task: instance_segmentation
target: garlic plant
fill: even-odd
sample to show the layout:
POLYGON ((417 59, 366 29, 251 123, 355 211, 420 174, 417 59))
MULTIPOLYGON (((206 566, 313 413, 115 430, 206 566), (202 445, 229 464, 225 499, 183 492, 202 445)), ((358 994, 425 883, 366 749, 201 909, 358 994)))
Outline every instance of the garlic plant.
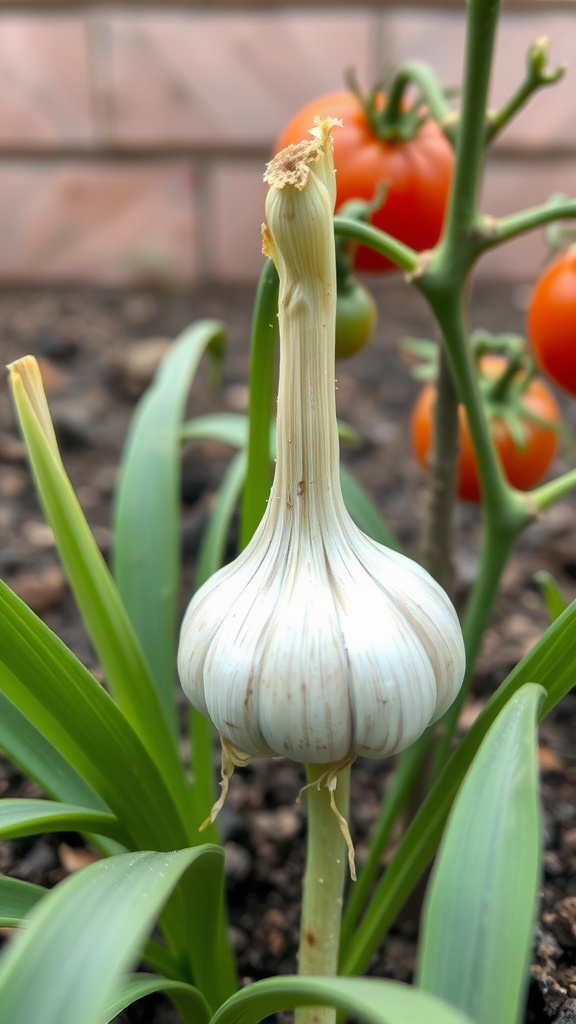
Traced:
POLYGON ((326 766, 325 779, 333 787, 337 769, 358 755, 377 759, 404 749, 449 707, 461 684, 464 668, 463 642, 456 613, 443 589, 417 563, 373 541, 356 527, 344 505, 339 482, 339 448, 335 407, 334 352, 336 285, 332 219, 335 195, 331 132, 334 121, 317 122, 310 139, 280 152, 268 166, 267 227, 263 226, 264 252, 275 261, 280 280, 279 319, 280 345, 276 470, 267 510, 251 542, 236 560, 216 573, 192 598, 182 626, 178 660, 181 683, 192 704, 213 721, 223 741, 223 779, 252 757, 282 755, 303 763, 326 766))

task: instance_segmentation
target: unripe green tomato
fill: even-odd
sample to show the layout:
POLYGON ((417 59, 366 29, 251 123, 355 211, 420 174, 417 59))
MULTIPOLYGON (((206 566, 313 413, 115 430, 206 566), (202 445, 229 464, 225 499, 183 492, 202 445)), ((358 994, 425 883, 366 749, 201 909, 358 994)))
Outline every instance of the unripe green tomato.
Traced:
POLYGON ((377 318, 377 309, 375 301, 371 293, 360 282, 355 282, 352 287, 338 293, 336 309, 336 337, 335 346, 336 358, 346 358, 355 354, 363 348, 370 339, 375 329, 377 318))

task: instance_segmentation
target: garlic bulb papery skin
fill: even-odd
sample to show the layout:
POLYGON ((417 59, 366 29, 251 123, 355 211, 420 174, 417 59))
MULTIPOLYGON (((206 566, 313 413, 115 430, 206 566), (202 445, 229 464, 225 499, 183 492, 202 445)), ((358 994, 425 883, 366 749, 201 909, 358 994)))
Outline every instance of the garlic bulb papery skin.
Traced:
POLYGON ((339 442, 336 422, 334 345, 336 288, 333 222, 335 191, 330 121, 323 121, 311 131, 312 139, 282 151, 268 166, 266 178, 270 185, 266 203, 265 251, 276 263, 280 280, 279 309, 280 347, 276 470, 267 510, 251 542, 237 559, 216 573, 194 596, 183 620, 178 657, 180 681, 193 706, 214 722, 234 763, 244 763, 249 757, 282 755, 302 763, 335 765, 354 755, 377 759, 406 748, 450 706, 460 687, 465 667, 462 634, 454 608, 443 590, 420 565, 372 540, 356 527, 344 506, 339 479, 339 442))

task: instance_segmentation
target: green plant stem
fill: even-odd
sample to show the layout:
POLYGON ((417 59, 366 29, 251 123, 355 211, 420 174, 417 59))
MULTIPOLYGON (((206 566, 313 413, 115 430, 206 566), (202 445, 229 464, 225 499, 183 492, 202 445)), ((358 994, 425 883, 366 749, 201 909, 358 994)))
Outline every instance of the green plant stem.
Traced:
POLYGON ((442 719, 442 733, 434 754, 434 776, 435 778, 446 762, 457 727, 461 711, 471 685, 476 658, 478 654, 483 634, 489 621, 503 570, 518 530, 503 536, 499 527, 493 527, 487 522, 484 531, 478 571, 475 584, 471 592, 463 622, 463 633, 467 660, 465 676, 460 690, 455 700, 442 719))
POLYGON ((466 242, 469 230, 475 219, 479 192, 484 162, 484 122, 492 60, 499 10, 499 0, 471 0, 468 6, 466 45, 461 113, 456 148, 456 158, 453 185, 450 196, 443 235, 438 248, 442 268, 457 272, 458 262, 464 263, 464 274, 469 270, 470 264, 462 251, 462 244, 466 242))
MULTIPOLYGON (((198 827, 209 818, 211 810, 216 800, 216 789, 214 777, 214 765, 213 760, 215 731, 212 721, 192 708, 189 715, 189 731, 191 742, 191 767, 193 779, 195 807, 198 827)), ((202 837, 202 841, 218 843, 219 839, 217 825, 211 822, 205 829, 202 837)))
POLYGON ((274 399, 273 389, 275 365, 275 343, 277 331, 278 296, 278 275, 273 262, 268 259, 261 274, 256 295, 253 317, 249 383, 249 434, 247 452, 247 470, 241 512, 240 549, 244 548, 251 538, 264 513, 269 495, 272 479, 272 469, 270 451, 270 427, 272 419, 274 399))
MULTIPOLYGON (((423 275, 414 281, 429 301, 445 340, 447 358, 459 398, 465 407, 477 461, 485 515, 479 572, 470 596, 464 622, 464 630, 467 655, 467 679, 457 700, 444 719, 444 731, 436 762, 441 764, 452 739, 461 707, 466 694, 482 635, 489 618, 503 568, 515 537, 531 519, 525 500, 507 485, 492 442, 469 343, 464 301, 468 275, 479 250, 474 228, 478 221, 478 200, 485 150, 484 127, 488 88, 499 8, 498 0, 471 0, 469 6, 461 119, 457 140, 455 172, 443 236, 423 275)), ((431 519, 427 527, 429 538, 446 559, 450 552, 450 521, 442 522, 438 508, 431 504, 431 519)), ((444 436, 444 450, 438 453, 437 460, 449 454, 449 438, 444 436)), ((444 387, 453 416, 454 396, 444 387)), ((437 556, 432 561, 432 571, 437 571, 437 556)))
POLYGON ((457 469, 458 443, 458 398, 444 352, 440 350, 437 384, 437 398, 434 411, 434 425, 428 495, 428 512, 425 521, 422 548, 422 563, 448 593, 452 591, 454 574, 453 553, 454 519, 454 499, 457 469))
POLYGON ((576 219, 576 200, 561 200, 553 197, 546 202, 542 204, 499 219, 485 217, 478 220, 475 229, 475 246, 477 255, 528 232, 558 220, 576 219))
POLYGON ((534 93, 543 87, 556 83, 565 74, 565 66, 560 66, 553 71, 549 71, 546 67, 547 49, 547 40, 539 40, 531 46, 528 55, 526 77, 508 100, 498 111, 491 114, 486 129, 486 140, 488 144, 494 140, 524 106, 534 93))
POLYGON ((469 6, 461 120, 457 138, 455 167, 443 235, 422 274, 413 280, 428 300, 443 335, 447 360, 453 383, 443 369, 440 378, 428 517, 425 529, 425 556, 428 569, 434 576, 449 578, 452 565, 454 481, 457 450, 449 431, 457 429, 457 396, 465 404, 480 467, 483 489, 487 484, 492 492, 501 494, 504 486, 483 410, 468 341, 464 309, 464 298, 467 280, 475 256, 471 229, 477 217, 477 206, 484 156, 483 128, 490 71, 499 4, 493 0, 478 0, 469 6))
POLYGON ((408 246, 384 232, 367 224, 351 218, 341 217, 334 217, 334 229, 337 236, 344 237, 360 243, 366 244, 395 263, 404 272, 409 275, 417 275, 420 271, 422 263, 421 255, 408 246))
MULTIPOLYGON (((521 496, 507 485, 492 443, 470 349, 464 300, 468 275, 478 255, 500 242, 558 218, 576 216, 576 203, 556 201, 497 222, 479 216, 478 201, 485 151, 485 110, 499 8, 498 0, 470 0, 468 21, 462 110, 457 138, 455 171, 443 236, 436 249, 421 260, 419 273, 412 271, 414 282, 429 302, 445 341, 447 362, 454 384, 451 388, 441 379, 442 400, 448 403, 447 424, 453 420, 457 397, 464 404, 479 468, 485 515, 479 570, 465 613, 464 631, 468 660, 467 679, 460 698, 443 723, 444 731, 437 757, 440 768, 451 743, 483 634, 489 618, 507 557, 518 534, 532 520, 536 506, 530 496, 521 496)), ((346 924, 347 945, 343 953, 342 968, 345 973, 364 967, 387 921, 381 911, 377 927, 370 912, 379 902, 377 897, 368 907, 355 935, 354 923, 346 924), (365 942, 372 926, 373 942, 365 942)), ((431 504, 428 534, 436 552, 450 553, 450 516, 440 512, 442 502, 431 504)), ((393 894, 398 908, 415 882, 415 875, 399 858, 392 863, 413 875, 401 892, 389 871, 378 889, 393 894)), ((438 424, 439 444, 436 465, 455 457, 450 431, 438 424)), ((447 554, 427 556, 431 570, 439 573, 447 554)), ((357 921, 365 906, 364 893, 361 901, 356 901, 349 922, 357 921)), ((541 503, 555 498, 556 491, 539 490, 541 503)), ((372 243, 367 231, 362 239, 355 226, 348 235, 372 243)), ((410 274, 408 261, 395 260, 410 274)), ((370 859, 378 862, 376 842, 370 859)), ((371 888, 372 878, 367 874, 366 890, 371 888)), ((416 822, 409 834, 419 835, 416 822)), ((391 249, 379 250, 394 258, 391 249)))
POLYGON ((536 510, 541 511, 576 489, 576 469, 568 472, 557 478, 542 485, 531 492, 529 498, 536 510))
MULTIPOLYGON (((348 864, 346 847, 338 819, 330 805, 330 794, 326 786, 313 785, 326 773, 326 765, 307 765, 307 775, 310 786, 307 790, 308 831, 306 863, 303 888, 298 965, 298 973, 303 976, 335 976, 337 972, 344 884, 348 864)), ((337 1016, 334 1008, 303 1008, 296 1011, 295 1024, 333 1024, 337 1016)), ((335 794, 336 805, 341 815, 348 819, 350 769, 349 765, 339 773, 335 794)))
POLYGON ((461 342, 450 351, 452 368, 458 382, 459 396, 466 410, 467 419, 476 457, 483 501, 486 516, 507 503, 509 491, 503 472, 492 442, 488 421, 483 406, 473 361, 467 344, 465 327, 462 318, 452 337, 459 337, 461 342))
MULTIPOLYGON (((459 307, 458 296, 454 293, 451 306, 437 305, 436 312, 440 325, 443 329, 452 363, 453 373, 458 382, 461 400, 466 408, 468 423, 475 449, 484 507, 484 525, 479 568, 469 599, 464 619, 463 629, 467 660, 466 676, 458 697, 443 719, 444 732, 434 761, 437 768, 441 766, 451 743, 457 725, 458 717, 469 688, 482 636, 490 617, 502 572, 514 541, 521 531, 532 521, 534 513, 530 499, 509 487, 505 479, 491 439, 489 428, 480 395, 472 357, 467 343, 463 312, 459 307)), ((438 518, 427 527, 434 538, 441 537, 446 527, 442 520, 438 518)), ((445 538, 441 550, 449 551, 449 539, 445 538)))

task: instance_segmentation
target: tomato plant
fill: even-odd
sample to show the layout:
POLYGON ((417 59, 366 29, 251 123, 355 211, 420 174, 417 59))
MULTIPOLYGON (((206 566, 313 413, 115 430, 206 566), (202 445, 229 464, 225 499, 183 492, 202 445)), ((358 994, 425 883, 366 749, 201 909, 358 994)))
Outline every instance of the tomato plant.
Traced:
MULTIPOLYGON (((279 137, 275 152, 306 137, 315 116, 341 118, 344 126, 334 131, 334 157, 337 187, 336 210, 352 198, 373 199, 383 185, 385 190, 384 203, 371 216, 371 223, 418 251, 430 248, 436 244, 441 232, 453 167, 453 150, 435 121, 428 119, 416 125, 412 138, 393 137, 393 130, 384 122, 385 106, 383 92, 362 102, 352 91, 342 90, 322 97, 306 105, 292 118, 279 137)), ((354 264, 357 270, 382 271, 395 269, 394 264, 365 246, 359 246, 355 254, 354 264)))
POLYGON ((528 310, 528 332, 536 360, 549 377, 570 394, 576 396, 576 249, 572 248, 563 253, 546 269, 537 282, 531 297, 528 310))
MULTIPOLYGON (((507 369, 507 360, 499 355, 483 356, 480 361, 481 381, 486 398, 486 409, 490 422, 491 435, 509 483, 520 490, 527 490, 537 483, 549 467, 556 453, 558 435, 554 425, 559 422, 560 414, 554 397, 545 382, 538 378, 528 380, 523 390, 506 405, 506 398, 493 402, 490 397, 490 385, 497 381, 507 369)), ((432 382, 425 385, 417 398, 412 414, 411 431, 413 451, 422 466, 427 468, 431 444, 436 388, 432 382)), ((464 407, 459 406, 459 453, 457 473, 457 493, 461 499, 473 502, 480 501, 480 488, 475 457, 464 407)))
POLYGON ((361 283, 354 281, 351 285, 342 290, 338 290, 336 309, 336 333, 335 338, 336 358, 346 358, 352 356, 362 349, 370 339, 376 326, 377 314, 376 304, 372 295, 361 283))

